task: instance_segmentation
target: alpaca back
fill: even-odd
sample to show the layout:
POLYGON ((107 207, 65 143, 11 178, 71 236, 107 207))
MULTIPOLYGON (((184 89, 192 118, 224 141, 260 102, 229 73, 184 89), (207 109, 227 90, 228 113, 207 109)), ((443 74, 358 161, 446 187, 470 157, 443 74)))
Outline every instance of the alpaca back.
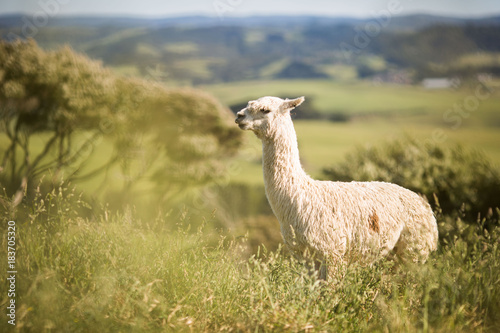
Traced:
POLYGON ((338 258, 343 258, 348 254, 370 261, 387 254, 393 249, 414 260, 425 259, 431 251, 436 249, 438 236, 436 222, 430 207, 424 199, 411 191, 394 184, 379 182, 344 182, 312 181, 309 188, 298 188, 295 195, 290 196, 290 201, 279 205, 285 209, 274 211, 280 221, 284 240, 296 251, 303 251, 307 249, 320 255, 338 258))

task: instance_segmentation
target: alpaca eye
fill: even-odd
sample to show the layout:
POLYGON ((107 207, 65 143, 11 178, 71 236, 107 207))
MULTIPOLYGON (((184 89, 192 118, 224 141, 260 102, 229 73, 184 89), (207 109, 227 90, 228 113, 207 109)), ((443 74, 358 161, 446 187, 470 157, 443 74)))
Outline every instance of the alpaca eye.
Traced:
POLYGON ((272 111, 264 108, 263 107, 260 111, 265 114, 267 114, 271 112, 272 111))

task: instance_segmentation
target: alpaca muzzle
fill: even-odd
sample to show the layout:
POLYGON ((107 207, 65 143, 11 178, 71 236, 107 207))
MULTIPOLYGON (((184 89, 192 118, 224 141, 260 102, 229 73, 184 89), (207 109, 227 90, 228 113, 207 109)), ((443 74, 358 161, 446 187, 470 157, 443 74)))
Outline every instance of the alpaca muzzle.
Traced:
POLYGON ((242 114, 242 111, 241 111, 237 113, 237 118, 235 119, 235 123, 239 125, 240 125, 245 116, 243 112, 242 114))

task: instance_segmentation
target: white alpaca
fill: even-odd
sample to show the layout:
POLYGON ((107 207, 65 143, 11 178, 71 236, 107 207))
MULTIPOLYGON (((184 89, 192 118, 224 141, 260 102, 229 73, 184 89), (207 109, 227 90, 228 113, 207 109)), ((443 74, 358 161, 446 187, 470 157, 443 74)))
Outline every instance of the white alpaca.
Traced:
POLYGON ((393 251, 398 255, 415 261, 426 259, 431 251, 437 249, 438 233, 437 224, 430 206, 422 197, 411 191, 394 184, 382 182, 344 182, 316 181, 309 177, 301 167, 296 135, 289 112, 304 101, 304 96, 290 101, 274 97, 263 97, 248 103, 247 107, 237 113, 236 122, 242 130, 251 130, 262 140, 263 150, 263 170, 266 195, 274 213, 279 221, 282 235, 285 243, 296 255, 303 256, 307 253, 313 254, 316 261, 316 267, 321 264, 320 278, 326 279, 327 273, 326 264, 338 262, 342 260, 360 260, 370 262, 393 251))

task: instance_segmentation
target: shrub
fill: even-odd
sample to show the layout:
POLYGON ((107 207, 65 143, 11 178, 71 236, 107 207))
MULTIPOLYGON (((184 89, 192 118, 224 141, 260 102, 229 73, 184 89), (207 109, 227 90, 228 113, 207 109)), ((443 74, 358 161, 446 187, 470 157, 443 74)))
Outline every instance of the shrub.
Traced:
POLYGON ((500 174, 481 152, 460 145, 442 146, 435 144, 425 144, 409 137, 388 142, 379 146, 370 146, 362 147, 353 153, 349 154, 343 162, 323 170, 325 177, 331 180, 348 181, 382 181, 395 183, 426 196, 436 209, 438 205, 444 215, 456 214, 458 211, 467 216, 469 221, 474 221, 478 213, 485 216, 491 213, 491 209, 500 206, 500 174), (434 194, 439 202, 433 200, 434 194))
POLYGON ((14 196, 16 206, 23 198, 32 200, 37 184, 43 179, 45 192, 50 192, 60 180, 86 185, 102 181, 98 194, 117 208, 127 204, 145 207, 144 211, 156 211, 154 204, 169 203, 181 194, 197 189, 226 176, 227 159, 234 155, 241 144, 242 132, 234 126, 232 114, 210 95, 193 89, 168 89, 162 85, 144 80, 118 77, 99 63, 66 47, 55 51, 45 51, 31 40, 12 42, 0 41, 0 170, 0 183, 9 196, 14 196))
MULTIPOLYGON (((0 180, 9 193, 21 193, 27 190, 32 190, 31 185, 36 184, 42 175, 50 173, 54 174, 54 178, 64 170, 74 179, 78 172, 81 177, 82 167, 99 139, 109 136, 112 128, 119 127, 123 114, 118 106, 119 102, 116 94, 115 77, 98 63, 76 53, 67 47, 54 51, 47 52, 38 47, 32 39, 26 42, 17 41, 12 43, 0 41, 0 127, 0 141, 6 142, 5 151, 1 153, 0 180)), ((91 174, 117 161, 117 154, 110 154, 103 159, 103 164, 94 165, 85 172, 91 174)))

